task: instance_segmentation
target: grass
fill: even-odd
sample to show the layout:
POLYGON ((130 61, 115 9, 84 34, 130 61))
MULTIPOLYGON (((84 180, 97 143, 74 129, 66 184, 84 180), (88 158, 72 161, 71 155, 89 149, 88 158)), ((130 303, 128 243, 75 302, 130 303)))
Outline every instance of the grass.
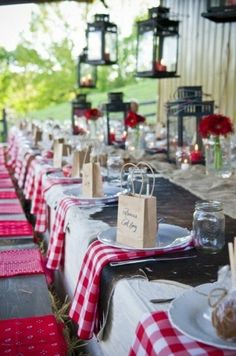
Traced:
MULTIPOLYGON (((140 79, 138 83, 115 89, 114 92, 124 92, 124 101, 128 101, 131 99, 135 99, 139 102, 154 100, 157 100, 157 81, 149 79, 140 79)), ((32 118, 38 119, 42 120, 50 118, 60 121, 71 120, 71 103, 69 102, 59 104, 50 106, 44 109, 31 113, 32 118)), ((90 101, 92 103, 92 107, 97 107, 106 102, 107 102, 107 92, 100 93, 91 91, 91 92, 87 97, 87 101, 90 101)), ((157 104, 150 104, 152 105, 140 106, 139 114, 144 115, 150 113, 157 113, 157 104)), ((155 115, 149 119, 149 121, 155 120, 155 115)))

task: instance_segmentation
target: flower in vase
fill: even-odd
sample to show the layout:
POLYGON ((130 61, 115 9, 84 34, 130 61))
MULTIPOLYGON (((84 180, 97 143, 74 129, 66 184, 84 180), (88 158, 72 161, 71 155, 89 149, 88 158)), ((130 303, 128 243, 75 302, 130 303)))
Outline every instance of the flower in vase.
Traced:
POLYGON ((96 121, 98 118, 102 116, 101 110, 100 112, 99 110, 95 108, 90 108, 92 109, 87 109, 85 112, 85 116, 87 120, 91 120, 96 121))
POLYGON ((201 134, 203 138, 209 138, 211 135, 218 136, 222 135, 225 136, 230 133, 233 133, 233 125, 230 119, 230 118, 220 114, 213 114, 206 116, 200 121, 199 128, 200 134, 201 134))
POLYGON ((145 118, 142 116, 134 112, 130 111, 125 119, 125 126, 132 128, 134 128, 138 126, 140 124, 144 122, 145 122, 145 118))
POLYGON ((219 114, 213 114, 203 117, 199 124, 199 132, 203 138, 211 138, 214 143, 213 151, 214 155, 214 160, 213 164, 216 171, 221 171, 223 167, 223 159, 222 148, 221 137, 223 138, 234 132, 232 121, 229 117, 219 114))

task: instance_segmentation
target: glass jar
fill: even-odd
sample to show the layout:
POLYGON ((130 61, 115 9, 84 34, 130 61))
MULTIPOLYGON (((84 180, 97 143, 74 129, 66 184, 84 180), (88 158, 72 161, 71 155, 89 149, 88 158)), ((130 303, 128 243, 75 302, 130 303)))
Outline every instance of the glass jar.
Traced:
POLYGON ((193 239, 195 247, 199 250, 209 253, 214 254, 220 251, 223 247, 225 243, 225 218, 223 210, 223 206, 221 202, 217 201, 205 201, 201 202, 197 202, 195 205, 195 210, 193 216, 193 239))

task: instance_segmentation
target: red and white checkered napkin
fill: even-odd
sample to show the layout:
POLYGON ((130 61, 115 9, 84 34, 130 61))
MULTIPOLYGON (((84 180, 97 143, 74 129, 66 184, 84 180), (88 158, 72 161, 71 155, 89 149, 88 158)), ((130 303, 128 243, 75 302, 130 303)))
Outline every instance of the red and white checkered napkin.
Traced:
POLYGON ((189 355, 230 356, 235 356, 235 351, 222 350, 196 341, 182 334, 171 325, 166 312, 160 311, 149 314, 145 314, 138 324, 135 334, 134 340, 128 356, 156 356, 154 355, 162 356, 173 355, 178 356, 189 355))
POLYGON ((38 248, 34 248, 32 249, 26 249, 10 250, 0 251, 0 277, 9 277, 17 275, 32 274, 44 274, 44 270, 43 266, 40 252, 38 248))
POLYGON ((23 188, 25 180, 25 179, 27 172, 27 168, 29 167, 29 163, 33 158, 34 160, 34 155, 30 153, 26 153, 22 162, 21 171, 20 169, 18 180, 18 186, 21 188, 23 188))
POLYGON ((40 356, 64 356, 68 355, 67 350, 67 345, 63 333, 63 324, 56 321, 54 315, 46 315, 42 316, 38 316, 23 318, 4 320, 0 320, 0 355, 15 356, 19 355, 26 356, 33 356, 31 355, 40 356))
POLYGON ((69 315, 78 325, 78 336, 82 339, 88 339, 92 338, 94 332, 96 333, 99 331, 98 326, 99 324, 97 306, 99 298, 100 288, 100 280, 102 269, 111 262, 118 261, 122 261, 134 259, 162 254, 168 252, 174 252, 191 247, 187 244, 178 248, 173 248, 162 250, 127 250, 108 246, 98 241, 94 241, 89 247, 84 258, 80 272, 75 293, 69 315))
POLYGON ((48 181, 45 188, 42 187, 42 183, 38 186, 37 190, 38 194, 37 200, 38 210, 36 214, 36 218, 35 231, 38 232, 45 232, 47 228, 48 219, 47 214, 47 205, 45 197, 45 192, 55 185, 60 185, 73 184, 73 183, 77 184, 82 181, 77 179, 72 180, 72 179, 65 178, 62 182, 57 181, 57 182, 52 181, 52 182, 48 181))
POLYGON ((32 236, 33 234, 33 230, 31 225, 28 221, 24 220, 25 221, 21 221, 15 220, 17 221, 0 221, 0 237, 7 237, 28 236, 32 236))
MULTIPOLYGON (((44 174, 48 172, 53 172, 57 169, 49 166, 42 166, 42 168, 39 174, 34 180, 34 189, 32 198, 31 213, 32 214, 36 215, 36 217, 41 214, 42 216, 43 203, 44 205, 45 201, 43 197, 43 182, 42 182, 44 174)), ((38 229, 39 223, 36 222, 37 228, 38 229)), ((35 226, 35 230, 37 231, 36 228, 35 226)))
POLYGON ((5 214, 24 214, 24 212, 20 203, 19 202, 15 203, 1 203, 1 199, 0 201, 0 215, 5 214))
POLYGON ((35 172, 35 168, 37 164, 37 162, 35 159, 31 161, 28 168, 28 172, 26 174, 24 190, 25 199, 27 200, 31 200, 33 195, 34 187, 35 172))
POLYGON ((47 254, 47 268, 55 270, 59 268, 62 258, 63 251, 64 247, 64 242, 65 234, 64 227, 66 215, 70 207, 76 205, 80 205, 79 199, 74 199, 66 197, 61 200, 57 208, 54 221, 53 226, 50 237, 47 254))

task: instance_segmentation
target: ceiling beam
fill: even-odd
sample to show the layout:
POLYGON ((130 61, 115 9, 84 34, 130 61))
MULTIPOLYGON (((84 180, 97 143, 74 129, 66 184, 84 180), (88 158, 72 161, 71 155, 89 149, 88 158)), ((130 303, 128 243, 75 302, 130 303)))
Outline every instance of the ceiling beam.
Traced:
MULTIPOLYGON (((61 2, 65 0, 0 0, 0 6, 3 5, 9 5, 24 4, 31 3, 40 4, 44 3, 61 2)), ((95 1, 93 0, 66 0, 68 1, 72 1, 88 3, 92 3, 95 1)))

